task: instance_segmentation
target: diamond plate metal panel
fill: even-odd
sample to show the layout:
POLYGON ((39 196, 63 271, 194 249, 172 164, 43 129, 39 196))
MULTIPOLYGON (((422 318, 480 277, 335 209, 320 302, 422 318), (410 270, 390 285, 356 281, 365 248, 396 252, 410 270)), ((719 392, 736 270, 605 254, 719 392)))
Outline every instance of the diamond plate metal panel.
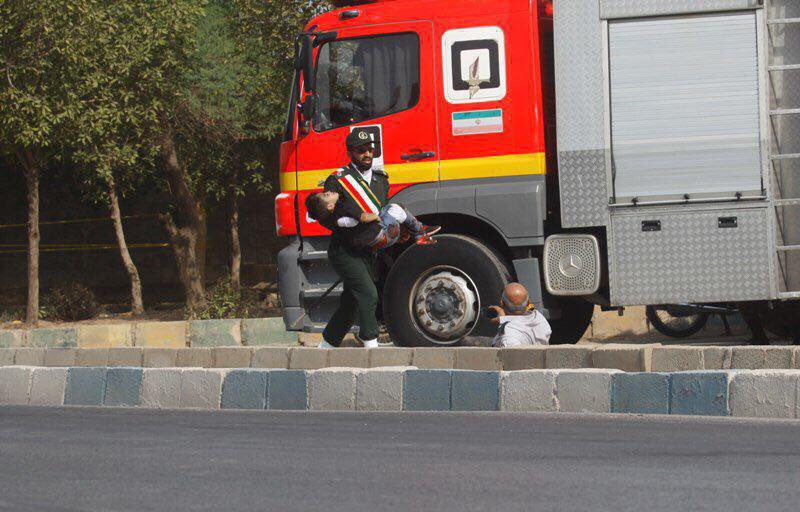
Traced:
POLYGON ((800 17, 800 3, 795 0, 769 0, 769 17, 773 19, 778 18, 789 18, 800 17))
POLYGON ((662 304, 666 303, 765 300, 771 298, 769 229, 766 209, 725 210, 679 213, 663 213, 615 215, 612 219, 612 248, 611 297, 613 305, 662 304), (738 228, 720 228, 717 221, 722 217, 737 217, 738 228), (642 221, 661 221, 661 231, 642 232, 642 221))
POLYGON ((608 19, 691 13, 696 13, 754 8, 759 7, 758 0, 601 0, 601 18, 608 19))
POLYGON ((559 153, 559 178, 562 226, 569 227, 605 226, 608 221, 608 201, 609 197, 606 174, 606 153, 602 149, 593 151, 585 151, 563 152, 559 153))
POLYGON ((608 220, 607 207, 608 200, 607 185, 605 108, 602 23, 599 18, 599 4, 597 0, 572 0, 554 3, 555 47, 557 102, 557 124, 559 147, 559 179, 560 185, 562 225, 568 227, 605 226, 608 220))
POLYGON ((599 17, 599 5, 597 0, 570 0, 554 2, 556 84, 557 128, 560 151, 595 150, 605 148, 603 72, 602 60, 603 52, 601 23, 599 17))

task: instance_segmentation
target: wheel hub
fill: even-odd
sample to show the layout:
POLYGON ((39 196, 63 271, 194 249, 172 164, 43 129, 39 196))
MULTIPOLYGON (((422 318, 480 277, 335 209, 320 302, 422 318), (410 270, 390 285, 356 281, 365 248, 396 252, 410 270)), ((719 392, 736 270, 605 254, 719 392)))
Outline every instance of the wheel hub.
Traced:
POLYGON ((451 339, 465 335, 474 323, 477 317, 476 305, 477 301, 477 295, 468 285, 467 280, 450 272, 446 271, 432 274, 423 280, 418 286, 414 299, 415 315, 420 326, 429 334, 441 339, 451 339))

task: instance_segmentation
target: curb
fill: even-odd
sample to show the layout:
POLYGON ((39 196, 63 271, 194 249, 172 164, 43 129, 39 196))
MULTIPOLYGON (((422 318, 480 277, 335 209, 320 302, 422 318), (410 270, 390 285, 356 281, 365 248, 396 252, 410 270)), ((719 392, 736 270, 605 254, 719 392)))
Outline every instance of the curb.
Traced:
POLYGON ((72 327, 62 327, 31 329, 0 330, 0 348, 110 348, 127 347, 170 348, 234 346, 247 346, 254 347, 289 343, 296 344, 298 340, 298 333, 286 331, 283 319, 278 317, 268 318, 175 321, 157 322, 138 322, 114 324, 79 325, 72 327))
POLYGON ((0 366, 0 405, 140 407, 156 409, 362 411, 473 411, 659 414, 769 418, 798 418, 798 391, 800 387, 800 371, 752 370, 655 373, 627 373, 616 370, 582 369, 505 371, 431 370, 412 367, 358 368, 330 368, 318 370, 82 367, 54 368, 22 366, 0 366))
POLYGON ((102 348, 65 347, 53 348, 0 348, 0 365, 65 367, 78 366, 243 368, 263 368, 313 370, 331 367, 367 368, 390 366, 412 366, 422 369, 500 371, 539 369, 561 370, 590 368, 613 369, 634 373, 641 372, 667 373, 682 371, 709 371, 747 369, 784 370, 800 368, 800 347, 773 346, 769 347, 717 347, 602 345, 580 345, 500 349, 463 347, 459 348, 411 348, 391 347, 367 350, 359 348, 322 349, 303 347, 251 347, 247 346, 169 347, 124 347, 102 348))

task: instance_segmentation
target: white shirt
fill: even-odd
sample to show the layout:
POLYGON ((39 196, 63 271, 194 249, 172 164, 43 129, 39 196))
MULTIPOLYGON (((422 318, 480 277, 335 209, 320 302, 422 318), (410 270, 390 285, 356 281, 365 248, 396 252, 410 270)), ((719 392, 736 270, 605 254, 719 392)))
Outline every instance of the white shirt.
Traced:
POLYGON ((358 172, 368 185, 371 185, 372 175, 373 177, 373 172, 372 167, 371 167, 365 171, 360 171, 356 165, 352 163, 349 165, 357 172, 358 172))
MULTIPOLYGON (((384 211, 388 216, 393 218, 400 224, 405 223, 408 217, 404 209, 397 204, 388 204, 384 211)), ((356 226, 360 223, 358 220, 350 217, 342 217, 337 220, 337 226, 344 228, 351 228, 356 226)))
POLYGON ((493 347, 511 347, 537 345, 548 345, 552 330, 546 318, 538 310, 534 310, 528 314, 517 316, 502 316, 499 318, 500 328, 498 333, 493 340, 493 347))

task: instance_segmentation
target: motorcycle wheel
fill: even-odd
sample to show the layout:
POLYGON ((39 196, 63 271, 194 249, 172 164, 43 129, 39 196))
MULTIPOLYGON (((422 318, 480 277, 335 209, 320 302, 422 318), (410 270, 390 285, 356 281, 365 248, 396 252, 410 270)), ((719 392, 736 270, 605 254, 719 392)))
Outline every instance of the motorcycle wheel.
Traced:
POLYGON ((646 316, 649 321, 657 331, 667 336, 674 338, 687 338, 700 331, 704 328, 708 321, 710 315, 701 313, 694 315, 686 315, 674 316, 669 312, 666 306, 646 306, 646 316))

